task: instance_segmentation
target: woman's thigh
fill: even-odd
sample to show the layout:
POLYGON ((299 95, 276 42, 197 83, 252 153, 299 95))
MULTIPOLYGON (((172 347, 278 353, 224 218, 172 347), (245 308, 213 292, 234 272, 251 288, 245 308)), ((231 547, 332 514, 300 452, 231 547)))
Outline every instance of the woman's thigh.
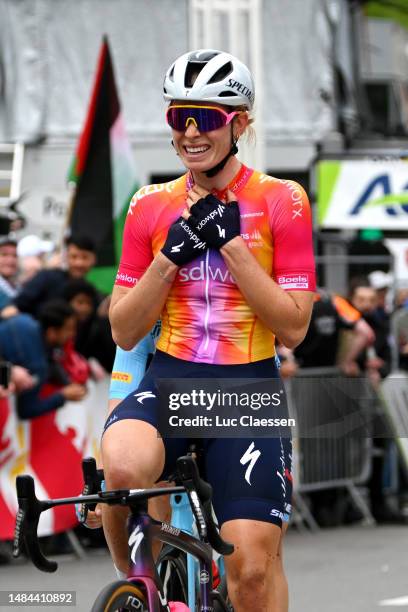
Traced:
POLYGON ((165 454, 163 442, 154 426, 147 422, 136 419, 123 419, 111 424, 103 435, 101 447, 104 470, 108 488, 113 487, 149 487, 158 479, 163 470, 165 458, 165 454))

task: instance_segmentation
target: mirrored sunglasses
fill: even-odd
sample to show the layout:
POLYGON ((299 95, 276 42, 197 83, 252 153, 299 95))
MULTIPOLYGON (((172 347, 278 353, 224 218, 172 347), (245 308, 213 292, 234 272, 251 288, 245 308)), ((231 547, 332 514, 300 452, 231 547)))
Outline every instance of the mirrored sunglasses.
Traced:
POLYGON ((177 131, 185 131, 192 122, 199 132, 206 132, 216 130, 229 124, 235 115, 239 114, 239 110, 228 113, 221 108, 208 106, 184 105, 172 105, 167 108, 166 113, 166 120, 170 127, 177 131))

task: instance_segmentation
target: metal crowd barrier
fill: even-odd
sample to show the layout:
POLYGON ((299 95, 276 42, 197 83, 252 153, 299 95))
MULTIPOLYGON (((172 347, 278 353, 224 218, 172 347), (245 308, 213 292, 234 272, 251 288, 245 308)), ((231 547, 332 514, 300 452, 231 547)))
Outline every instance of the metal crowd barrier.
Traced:
MULTIPOLYGON (((354 380, 351 389, 347 390, 347 384, 337 368, 309 368, 299 370, 296 376, 285 383, 290 415, 296 419, 296 433, 293 440, 294 456, 294 520, 300 526, 305 522, 313 532, 319 529, 304 497, 308 492, 338 488, 345 488, 349 493, 352 500, 361 512, 366 524, 374 524, 375 522, 366 499, 364 485, 371 475, 372 440, 366 427, 364 436, 351 429, 335 436, 335 427, 324 429, 328 422, 334 423, 343 409, 358 416, 361 402, 361 409, 367 408, 367 400, 375 405, 376 397, 368 381, 362 379, 354 380), (333 395, 329 379, 339 383, 340 391, 333 395)), ((339 427, 345 424, 339 419, 339 427)))

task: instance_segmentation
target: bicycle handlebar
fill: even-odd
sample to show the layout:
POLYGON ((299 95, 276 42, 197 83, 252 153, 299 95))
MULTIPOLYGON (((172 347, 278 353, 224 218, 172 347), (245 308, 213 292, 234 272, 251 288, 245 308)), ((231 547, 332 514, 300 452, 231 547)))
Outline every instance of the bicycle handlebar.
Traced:
POLYGON ((37 499, 35 492, 34 479, 28 475, 17 476, 16 484, 19 507, 16 520, 16 524, 14 537, 13 556, 16 557, 20 554, 23 540, 26 546, 27 554, 37 568, 45 572, 55 572, 58 566, 56 562, 48 560, 43 554, 39 544, 37 532, 39 520, 41 512, 50 508, 51 504, 47 501, 41 501, 37 499))
MULTIPOLYGON (((58 566, 57 562, 48 560, 43 554, 40 547, 37 530, 40 516, 42 512, 56 506, 73 503, 79 503, 93 508, 98 503, 129 505, 129 501, 146 500, 152 497, 187 492, 199 531, 200 537, 206 538, 214 550, 223 555, 231 554, 234 549, 233 545, 226 542, 220 536, 212 516, 211 503, 212 487, 199 476, 197 465, 191 456, 178 458, 177 467, 182 486, 178 486, 166 488, 102 491, 89 495, 51 500, 40 500, 36 497, 34 479, 28 475, 17 476, 16 484, 19 509, 17 515, 14 537, 13 556, 17 557, 21 552, 23 541, 26 547, 28 556, 39 570, 46 572, 55 572, 58 566)), ((88 483, 96 482, 96 463, 85 459, 83 467, 84 474, 88 483)))

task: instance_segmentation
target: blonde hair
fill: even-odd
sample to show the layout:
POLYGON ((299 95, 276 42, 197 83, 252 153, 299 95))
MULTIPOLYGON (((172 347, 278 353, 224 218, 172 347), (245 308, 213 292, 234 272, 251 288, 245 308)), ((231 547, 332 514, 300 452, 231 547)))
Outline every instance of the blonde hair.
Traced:
POLYGON ((229 107, 235 111, 246 112, 248 116, 248 123, 245 130, 241 136, 244 136, 248 144, 255 145, 256 143, 256 132, 253 126, 254 121, 255 123, 255 118, 252 112, 248 109, 246 105, 240 105, 242 106, 229 107))

